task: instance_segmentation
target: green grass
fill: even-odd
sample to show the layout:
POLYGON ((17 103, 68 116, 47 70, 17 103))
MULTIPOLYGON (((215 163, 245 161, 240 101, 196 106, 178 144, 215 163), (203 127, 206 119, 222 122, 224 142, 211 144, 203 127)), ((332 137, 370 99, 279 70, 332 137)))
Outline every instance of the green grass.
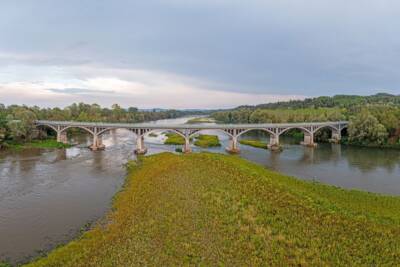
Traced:
POLYGON ((258 148, 267 149, 268 149, 268 144, 262 142, 257 140, 239 140, 240 145, 241 144, 250 146, 258 148))
POLYGON ((303 181, 274 172, 234 156, 206 153, 182 155, 164 153, 142 158, 140 164, 129 164, 130 170, 123 190, 115 196, 112 210, 104 220, 80 238, 52 252, 46 257, 27 266, 185 266, 189 265, 206 266, 297 266, 303 265, 318 266, 393 266, 399 264, 400 252, 400 198, 340 189, 335 187, 303 181))
POLYGON ((24 143, 10 143, 6 145, 8 149, 15 150, 20 150, 32 148, 54 149, 67 148, 73 146, 69 144, 65 144, 55 141, 57 140, 51 139, 45 139, 43 140, 34 140, 30 142, 24 143))
POLYGON ((205 148, 210 147, 217 147, 221 146, 218 136, 214 135, 198 135, 195 139, 194 145, 205 148))
POLYGON ((175 133, 166 133, 167 138, 164 143, 164 144, 171 145, 183 145, 185 144, 185 140, 182 136, 175 133))
POLYGON ((212 123, 216 121, 212 118, 206 117, 200 117, 198 118, 194 118, 187 121, 186 124, 195 124, 208 123, 212 123))

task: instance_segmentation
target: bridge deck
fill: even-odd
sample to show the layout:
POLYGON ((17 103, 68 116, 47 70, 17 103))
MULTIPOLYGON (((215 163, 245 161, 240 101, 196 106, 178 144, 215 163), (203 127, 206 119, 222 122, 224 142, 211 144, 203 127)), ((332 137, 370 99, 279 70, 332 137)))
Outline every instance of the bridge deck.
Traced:
POLYGON ((92 122, 63 121, 56 121, 38 120, 35 124, 48 124, 58 126, 71 126, 92 127, 115 128, 141 129, 145 128, 152 129, 252 129, 275 128, 301 127, 318 126, 328 126, 342 124, 347 124, 347 121, 323 122, 316 122, 294 123, 279 123, 257 124, 207 124, 209 123, 201 124, 169 124, 147 123, 114 123, 92 122))

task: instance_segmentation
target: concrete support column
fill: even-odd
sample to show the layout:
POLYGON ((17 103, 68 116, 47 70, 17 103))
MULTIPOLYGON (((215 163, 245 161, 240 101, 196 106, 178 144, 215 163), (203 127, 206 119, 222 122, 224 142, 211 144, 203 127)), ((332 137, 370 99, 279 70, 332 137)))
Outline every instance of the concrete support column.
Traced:
POLYGON ((137 137, 136 142, 136 146, 135 153, 138 154, 145 154, 147 152, 147 148, 145 147, 144 140, 144 136, 142 135, 138 136, 137 137))
POLYGON ((240 151, 238 145, 238 139, 236 135, 232 135, 231 137, 230 135, 229 147, 226 148, 226 150, 230 153, 239 153, 240 151))
POLYGON ((329 141, 333 143, 337 143, 336 144, 340 143, 341 138, 341 134, 340 131, 336 130, 333 130, 332 133, 331 139, 329 141))
POLYGON ((93 149, 91 150, 101 150, 105 148, 105 146, 103 144, 102 140, 102 136, 100 135, 95 134, 93 137, 93 143, 91 148, 93 149))
POLYGON ((281 150, 281 147, 279 141, 279 134, 272 134, 274 135, 270 135, 270 141, 268 147, 270 150, 275 151, 281 150))
POLYGON ((191 153, 192 151, 190 144, 190 138, 189 134, 185 134, 185 144, 184 144, 182 152, 185 153, 191 153))
POLYGON ((65 131, 58 131, 57 134, 57 142, 63 143, 66 144, 68 143, 67 132, 65 131))
POLYGON ((318 144, 314 143, 314 133, 310 132, 304 132, 304 141, 300 143, 303 145, 311 147, 316 147, 317 145, 318 144))

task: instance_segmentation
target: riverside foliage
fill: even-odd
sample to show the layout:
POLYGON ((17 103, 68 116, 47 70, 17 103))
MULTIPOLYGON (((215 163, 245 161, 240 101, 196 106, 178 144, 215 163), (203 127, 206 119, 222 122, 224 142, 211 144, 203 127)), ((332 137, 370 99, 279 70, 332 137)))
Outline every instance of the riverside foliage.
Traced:
POLYGON ((266 169, 237 157, 206 153, 183 155, 163 153, 143 158, 139 164, 129 164, 130 170, 123 190, 115 196, 112 210, 105 219, 78 239, 56 249, 47 256, 27 265, 31 267, 46 266, 175 266, 189 265, 210 266, 259 266, 263 265, 284 266, 306 265, 315 266, 392 266, 398 264, 400 253, 400 198, 340 189, 335 187, 295 179, 266 169))
MULTIPOLYGON (((41 108, 36 106, 32 107, 12 105, 7 107, 0 103, 0 148, 6 143, 22 143, 29 142, 34 139, 38 139, 41 135, 34 125, 34 121, 39 119, 43 120, 78 121, 103 122, 128 122, 130 123, 181 117, 185 115, 192 114, 192 111, 165 110, 157 111, 141 111, 134 107, 130 107, 125 109, 115 103, 111 109, 102 107, 96 104, 75 103, 63 109, 59 108, 41 108)), ((196 111, 196 115, 202 112, 196 111)))
MULTIPOLYGON (((273 123, 327 121, 333 121, 348 120, 350 123, 348 131, 348 138, 344 142, 357 145, 391 147, 400 147, 400 96, 396 96, 387 94, 378 94, 371 96, 348 96, 340 95, 332 97, 321 97, 309 99, 274 103, 255 106, 243 106, 232 110, 216 112, 212 114, 213 118, 220 122, 227 123, 273 123)), ((321 140, 324 134, 326 139, 329 139, 329 134, 320 132, 316 138, 321 140)))

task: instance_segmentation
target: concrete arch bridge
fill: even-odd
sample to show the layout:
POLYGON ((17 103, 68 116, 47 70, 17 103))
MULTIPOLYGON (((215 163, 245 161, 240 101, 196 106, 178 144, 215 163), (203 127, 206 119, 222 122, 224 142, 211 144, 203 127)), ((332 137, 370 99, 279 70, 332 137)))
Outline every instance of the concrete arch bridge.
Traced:
POLYGON ((183 152, 187 153, 191 152, 190 139, 196 134, 204 130, 218 130, 230 137, 229 147, 226 149, 232 153, 239 152, 238 139, 244 133, 254 130, 259 130, 267 132, 270 136, 269 148, 273 149, 279 147, 279 136, 291 129, 300 129, 304 134, 304 139, 302 144, 308 146, 315 146, 314 140, 314 136, 320 129, 329 128, 332 134, 331 139, 332 142, 339 142, 341 138, 341 131, 349 126, 347 121, 325 122, 294 123, 274 124, 176 124, 165 124, 143 123, 138 124, 124 123, 100 123, 86 122, 64 121, 53 121, 39 120, 35 122, 37 127, 47 127, 53 129, 57 134, 57 141, 67 143, 67 130, 71 128, 79 128, 85 130, 93 136, 93 141, 91 147, 92 150, 97 150, 105 148, 102 142, 103 134, 115 129, 126 129, 133 132, 136 136, 136 147, 135 152, 139 154, 144 154, 147 150, 144 143, 144 139, 145 135, 158 130, 172 131, 183 137, 185 140, 183 147, 183 152))

